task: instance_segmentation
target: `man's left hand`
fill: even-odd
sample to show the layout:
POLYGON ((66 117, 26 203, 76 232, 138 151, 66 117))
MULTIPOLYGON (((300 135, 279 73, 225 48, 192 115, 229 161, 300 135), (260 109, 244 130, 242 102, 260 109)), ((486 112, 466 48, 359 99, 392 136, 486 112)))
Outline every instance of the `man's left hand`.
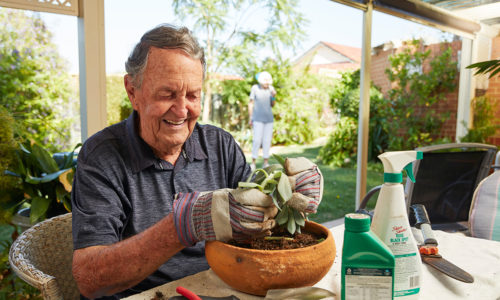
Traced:
POLYGON ((294 208, 299 211, 306 213, 316 213, 318 207, 321 201, 323 192, 323 177, 317 165, 305 157, 300 157, 296 158, 287 158, 285 162, 285 171, 289 178, 293 193, 292 192, 292 197, 287 203, 289 206, 294 208))

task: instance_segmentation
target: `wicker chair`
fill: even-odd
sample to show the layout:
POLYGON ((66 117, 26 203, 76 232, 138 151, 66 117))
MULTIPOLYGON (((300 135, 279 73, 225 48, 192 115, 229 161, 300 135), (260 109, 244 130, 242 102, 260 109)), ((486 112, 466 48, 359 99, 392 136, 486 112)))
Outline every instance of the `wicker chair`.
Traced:
POLYGON ((15 273, 23 280, 29 284, 41 290, 44 299, 79 299, 80 295, 72 275, 72 257, 73 253, 72 236, 72 217, 70 212, 66 214, 54 217, 41 222, 33 226, 21 234, 14 242, 10 250, 9 257, 10 266, 15 273))

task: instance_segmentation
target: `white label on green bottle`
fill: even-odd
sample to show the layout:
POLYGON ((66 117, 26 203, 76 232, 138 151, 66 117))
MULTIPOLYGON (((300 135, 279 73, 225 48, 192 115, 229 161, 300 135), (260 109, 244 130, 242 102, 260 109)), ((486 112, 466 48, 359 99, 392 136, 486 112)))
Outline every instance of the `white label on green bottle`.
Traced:
POLYGON ((405 226, 397 225, 393 224, 392 229, 387 238, 386 243, 393 253, 395 257, 394 297, 398 297, 416 294, 419 293, 420 286, 417 266, 420 262, 420 258, 415 251, 416 247, 411 239, 411 231, 405 226))
POLYGON ((392 299, 393 289, 392 291, 393 273, 391 269, 345 267, 345 300, 374 300, 392 299))

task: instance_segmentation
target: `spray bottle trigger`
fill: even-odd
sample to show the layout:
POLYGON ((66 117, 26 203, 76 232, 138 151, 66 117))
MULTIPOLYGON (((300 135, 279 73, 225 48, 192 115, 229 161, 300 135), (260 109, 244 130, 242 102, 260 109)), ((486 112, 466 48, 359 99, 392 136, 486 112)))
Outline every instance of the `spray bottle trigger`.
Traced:
POLYGON ((413 172, 413 168, 412 163, 410 163, 404 167, 405 172, 406 170, 407 175, 410 179, 411 181, 415 183, 415 180, 413 172))

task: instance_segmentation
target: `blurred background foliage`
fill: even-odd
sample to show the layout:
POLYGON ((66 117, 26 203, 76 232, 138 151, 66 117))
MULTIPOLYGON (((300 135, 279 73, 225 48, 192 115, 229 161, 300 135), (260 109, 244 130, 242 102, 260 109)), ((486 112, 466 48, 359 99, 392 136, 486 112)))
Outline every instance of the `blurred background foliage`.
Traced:
POLYGON ((8 110, 13 118, 21 125, 16 128, 17 134, 36 141, 47 146, 52 151, 69 150, 71 133, 70 129, 71 119, 67 117, 67 111, 73 111, 70 101, 71 91, 70 87, 71 79, 65 67, 66 63, 59 54, 56 47, 51 41, 52 35, 38 15, 18 10, 6 9, 0 9, 0 38, 0 105, 8 110))

